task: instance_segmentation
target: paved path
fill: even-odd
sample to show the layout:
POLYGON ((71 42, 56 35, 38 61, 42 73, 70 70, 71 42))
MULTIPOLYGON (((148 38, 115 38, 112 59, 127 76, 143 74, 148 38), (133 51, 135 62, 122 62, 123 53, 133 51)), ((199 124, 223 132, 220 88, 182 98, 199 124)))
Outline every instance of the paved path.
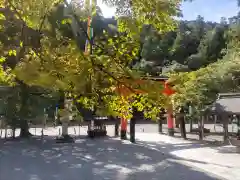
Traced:
MULTIPOLYGON (((136 136, 138 140, 137 144, 131 144, 126 141, 123 142, 118 139, 112 138, 91 140, 84 138, 78 139, 76 143, 71 145, 63 144, 57 144, 49 137, 43 145, 41 141, 32 141, 10 142, 4 143, 0 140, 0 180, 96 180, 184 180, 212 180, 216 179, 225 180, 240 180, 240 154, 232 153, 225 151, 230 148, 208 146, 166 136, 155 133, 151 133, 146 130, 142 133, 142 126, 138 126, 136 136)), ((54 136, 58 134, 58 128, 49 128, 44 130, 46 135, 54 136)), ((114 129, 112 126, 107 128, 110 135, 114 135, 114 129)), ((80 129, 81 135, 86 135, 86 126, 80 129)), ((73 127, 69 128, 70 134, 75 134, 73 127)), ((36 129, 36 134, 40 135, 41 129, 36 129)), ((76 132, 78 135, 78 128, 76 127, 76 132)), ((31 129, 33 135, 35 130, 31 129)))
POLYGON ((136 136, 139 141, 145 146, 150 147, 153 149, 158 150, 167 154, 173 155, 174 157, 179 158, 178 162, 185 162, 191 166, 196 167, 211 173, 218 175, 224 179, 233 180, 240 180, 240 154, 231 150, 235 150, 235 147, 227 146, 220 147, 208 146, 203 144, 199 144, 192 142, 184 140, 168 137, 170 136, 155 134, 157 133, 137 133, 136 136))
POLYGON ((0 180, 194 180, 212 180, 221 179, 208 172, 205 172, 197 168, 191 166, 186 163, 181 161, 177 158, 164 154, 150 147, 147 147, 140 143, 132 144, 127 141, 121 141, 115 138, 97 139, 92 140, 84 138, 78 138, 75 144, 57 144, 51 139, 46 140, 43 145, 40 140, 32 140, 28 141, 0 143, 0 180))

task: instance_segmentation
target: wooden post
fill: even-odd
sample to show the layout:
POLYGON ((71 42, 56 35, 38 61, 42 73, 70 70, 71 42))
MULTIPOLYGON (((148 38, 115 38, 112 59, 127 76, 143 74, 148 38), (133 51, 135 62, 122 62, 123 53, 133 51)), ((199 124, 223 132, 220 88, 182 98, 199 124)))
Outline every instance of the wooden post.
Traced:
POLYGON ((12 135, 15 140, 16 137, 16 128, 14 126, 12 130, 13 134, 12 135))
POLYGON ((240 140, 240 117, 238 115, 237 122, 237 139, 240 140))
POLYGON ((119 136, 119 124, 118 119, 116 123, 115 121, 115 136, 119 136))
POLYGON ((158 124, 158 131, 161 135, 163 132, 163 130, 162 125, 165 118, 165 110, 163 107, 160 111, 159 115, 158 124))
POLYGON ((5 125, 5 140, 7 137, 7 132, 8 128, 7 130, 7 125, 5 125))
POLYGON ((190 119, 190 132, 192 132, 193 128, 193 118, 192 117, 193 113, 193 109, 191 105, 189 107, 189 114, 191 118, 190 119))
POLYGON ((202 132, 204 138, 205 134, 203 133, 205 133, 204 129, 205 129, 204 123, 205 125, 205 116, 203 116, 202 121, 202 132))
POLYGON ((3 128, 2 130, 3 126, 3 120, 0 116, 1 120, 0 118, 0 140, 2 137, 2 132, 3 128))
POLYGON ((133 143, 135 143, 135 127, 137 115, 138 115, 137 112, 136 108, 133 108, 133 116, 130 121, 130 141, 133 143))
POLYGON ((41 137, 43 140, 44 132, 43 128, 42 127, 41 133, 41 137))
POLYGON ((218 117, 215 113, 214 116, 214 130, 216 133, 216 125, 218 118, 218 117))
POLYGON ((162 122, 164 119, 164 117, 159 117, 158 122, 158 131, 161 135, 163 133, 162 122))
POLYGON ((204 134, 204 117, 205 116, 201 115, 199 121, 198 125, 199 124, 198 128, 199 132, 199 140, 203 140, 204 134))
POLYGON ((135 117, 132 117, 131 121, 130 119, 130 141, 133 143, 135 143, 135 125, 136 121, 135 117))
POLYGON ((41 140, 42 144, 44 141, 43 136, 44 138, 44 134, 43 129, 42 127, 41 134, 41 140))

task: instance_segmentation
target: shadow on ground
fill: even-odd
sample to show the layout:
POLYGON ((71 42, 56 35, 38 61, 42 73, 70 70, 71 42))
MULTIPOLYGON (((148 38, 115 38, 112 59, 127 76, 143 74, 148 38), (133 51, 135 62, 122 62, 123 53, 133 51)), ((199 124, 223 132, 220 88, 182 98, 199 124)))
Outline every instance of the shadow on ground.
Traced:
POLYGON ((75 144, 56 144, 54 140, 49 137, 43 144, 42 141, 34 139, 29 141, 24 141, 19 142, 13 141, 2 143, 0 145, 0 180, 192 180, 213 180, 217 178, 193 168, 177 162, 175 158, 165 155, 157 150, 152 149, 138 144, 132 144, 112 138, 96 139, 93 140, 84 138, 78 138, 75 144))

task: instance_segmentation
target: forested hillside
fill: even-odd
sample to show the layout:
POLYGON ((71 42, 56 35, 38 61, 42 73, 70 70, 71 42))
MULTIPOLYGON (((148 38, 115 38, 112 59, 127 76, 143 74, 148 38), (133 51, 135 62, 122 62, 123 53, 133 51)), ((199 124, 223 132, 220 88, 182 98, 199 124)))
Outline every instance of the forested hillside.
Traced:
MULTIPOLYGON (((139 58, 134 61, 135 68, 142 69, 145 73, 149 73, 155 75, 168 72, 169 70, 184 71, 192 71, 208 65, 222 58, 226 54, 226 50, 229 43, 233 38, 232 33, 236 32, 239 25, 240 18, 240 14, 239 14, 229 19, 222 18, 220 23, 204 21, 203 17, 199 16, 196 20, 190 21, 178 21, 174 31, 172 31, 165 33, 160 33, 149 25, 145 25, 141 34, 141 53, 139 58)), ((116 34, 117 28, 117 22, 114 18, 103 18, 100 8, 97 15, 93 20, 94 38, 100 38, 104 30, 109 32, 113 35, 116 34)), ((82 47, 84 50, 84 42, 86 41, 86 37, 82 36, 83 38, 81 42, 82 47)), ((63 32, 66 33, 67 29, 62 28, 63 32)), ((69 32, 71 32, 71 28, 69 27, 69 32)))
POLYGON ((180 21, 178 26, 175 31, 163 34, 158 34, 152 30, 147 34, 146 34, 142 52, 142 59, 143 67, 145 67, 147 72, 160 73, 162 68, 164 73, 165 72, 171 69, 174 69, 178 71, 189 71, 196 70, 202 67, 204 67, 220 59, 226 54, 226 50, 228 42, 231 41, 231 30, 237 28, 237 21, 239 22, 240 18, 239 16, 233 17, 228 21, 222 17, 221 23, 209 22, 205 22, 203 18, 199 16, 195 21, 180 21))

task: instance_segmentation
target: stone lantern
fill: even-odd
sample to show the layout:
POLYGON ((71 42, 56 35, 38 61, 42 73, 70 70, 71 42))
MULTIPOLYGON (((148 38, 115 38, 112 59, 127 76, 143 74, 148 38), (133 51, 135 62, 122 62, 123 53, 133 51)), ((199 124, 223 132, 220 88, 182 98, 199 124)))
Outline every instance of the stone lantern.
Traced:
POLYGON ((65 98, 64 103, 64 109, 59 110, 60 120, 62 123, 62 136, 59 138, 57 138, 57 142, 62 142, 60 143, 67 142, 74 142, 73 138, 69 136, 68 131, 68 127, 69 123, 72 119, 72 108, 73 104, 72 99, 69 99, 65 98))

